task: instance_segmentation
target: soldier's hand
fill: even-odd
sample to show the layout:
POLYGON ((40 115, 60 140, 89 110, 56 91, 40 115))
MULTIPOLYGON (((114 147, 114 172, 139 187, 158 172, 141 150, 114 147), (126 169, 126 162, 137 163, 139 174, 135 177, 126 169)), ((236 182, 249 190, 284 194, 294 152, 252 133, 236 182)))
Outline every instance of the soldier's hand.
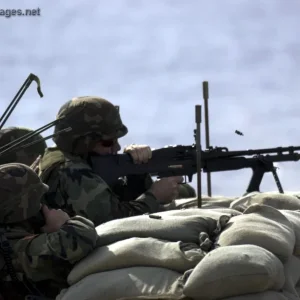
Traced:
POLYGON ((137 164, 147 163, 152 156, 152 152, 150 147, 146 145, 139 145, 131 144, 133 145, 126 146, 124 150, 124 153, 126 153, 130 154, 132 158, 134 163, 137 164))
POLYGON ((50 233, 58 231, 64 223, 65 224, 70 218, 70 216, 65 212, 59 209, 50 209, 45 205, 43 205, 42 210, 44 215, 45 221, 45 226, 43 226, 42 231, 48 233, 50 233))
POLYGON ((175 177, 173 177, 163 178, 153 183, 149 190, 156 198, 159 201, 163 204, 166 204, 171 202, 178 196, 179 190, 179 183, 183 183, 183 177, 179 176, 175 177))

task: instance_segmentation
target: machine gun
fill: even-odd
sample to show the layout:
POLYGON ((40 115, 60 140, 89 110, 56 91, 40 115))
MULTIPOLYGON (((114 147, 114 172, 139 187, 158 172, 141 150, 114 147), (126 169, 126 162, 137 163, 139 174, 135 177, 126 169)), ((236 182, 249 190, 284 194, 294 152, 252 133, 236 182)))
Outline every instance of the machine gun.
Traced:
MULTIPOLYGON (((193 175, 197 173, 197 155, 196 144, 186 146, 179 145, 166 147, 152 151, 152 157, 147 164, 134 164, 129 154, 122 154, 103 156, 93 156, 91 159, 93 170, 102 177, 105 182, 112 184, 120 177, 125 176, 149 173, 149 174, 160 178, 174 176, 187 176, 188 182, 192 181, 193 175)), ((258 191, 264 175, 267 172, 272 172, 279 191, 282 194, 283 190, 276 172, 274 165, 275 162, 296 161, 300 160, 300 153, 295 152, 300 150, 300 146, 295 147, 283 147, 263 149, 233 151, 229 151, 228 148, 212 147, 201 152, 201 168, 203 172, 217 172, 237 170, 248 168, 252 169, 253 173, 247 188, 246 192, 258 191)))

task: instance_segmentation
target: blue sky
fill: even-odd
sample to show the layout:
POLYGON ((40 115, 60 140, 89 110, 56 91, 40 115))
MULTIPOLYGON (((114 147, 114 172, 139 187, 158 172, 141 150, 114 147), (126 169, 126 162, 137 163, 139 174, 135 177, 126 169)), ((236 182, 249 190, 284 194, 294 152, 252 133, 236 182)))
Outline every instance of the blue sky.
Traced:
MULTIPOLYGON (((40 9, 41 16, 28 16, 0 17, 0 61, 1 71, 0 110, 3 111, 30 72, 40 76, 44 98, 39 99, 34 83, 29 89, 7 124, 37 128, 53 120, 60 106, 74 96, 98 95, 120 105, 123 120, 129 129, 129 134, 121 140, 122 145, 133 143, 147 144, 156 148, 168 145, 193 143, 193 131, 195 127, 194 106, 202 103, 202 80, 208 80, 210 85, 210 123, 211 145, 216 146, 225 146, 232 150, 239 149, 300 145, 299 131, 300 57, 300 21, 299 16, 300 2, 296 0, 227 0, 223 1, 181 0, 126 0, 107 1, 97 0, 83 1, 77 0, 60 2, 29 0, 22 4, 15 0, 0 0, 0 9, 40 9), (243 132, 244 137, 233 133, 237 129, 243 132)), ((238 195, 244 192, 251 175, 250 169, 241 171, 212 174, 213 194, 238 195)), ((280 163, 280 176, 284 190, 298 190, 299 163, 280 163)), ((268 175, 263 182, 262 190, 277 190, 272 176, 268 175)))

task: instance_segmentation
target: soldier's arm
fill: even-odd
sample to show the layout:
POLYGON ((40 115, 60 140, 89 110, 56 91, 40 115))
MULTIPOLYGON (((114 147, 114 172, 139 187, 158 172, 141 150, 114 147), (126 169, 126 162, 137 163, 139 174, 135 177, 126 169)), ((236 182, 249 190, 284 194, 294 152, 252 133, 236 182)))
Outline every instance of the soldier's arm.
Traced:
POLYGON ((58 231, 51 233, 45 233, 29 236, 16 242, 13 248, 14 252, 17 256, 17 260, 28 277, 34 279, 43 280, 43 276, 47 279, 49 273, 55 273, 55 268, 59 268, 65 262, 73 264, 89 254, 94 249, 98 237, 94 225, 91 221, 79 216, 75 216, 66 222, 58 231))
MULTIPOLYGON (((127 185, 126 189, 127 194, 137 197, 149 189, 153 183, 153 181, 150 175, 148 174, 144 174, 146 175, 135 175, 127 176, 127 185)), ((196 197, 196 193, 194 188, 190 185, 186 183, 187 184, 182 184, 178 185, 179 191, 178 195, 176 199, 182 199, 196 197)))
POLYGON ((106 183, 96 174, 90 168, 76 168, 74 167, 66 169, 61 173, 61 181, 62 189, 67 197, 68 204, 75 214, 81 215, 93 221, 97 225, 110 220, 120 218, 149 213, 156 212, 161 210, 161 206, 153 194, 146 192, 136 199, 129 199, 132 201, 126 202, 120 202, 118 197, 114 194, 106 183))

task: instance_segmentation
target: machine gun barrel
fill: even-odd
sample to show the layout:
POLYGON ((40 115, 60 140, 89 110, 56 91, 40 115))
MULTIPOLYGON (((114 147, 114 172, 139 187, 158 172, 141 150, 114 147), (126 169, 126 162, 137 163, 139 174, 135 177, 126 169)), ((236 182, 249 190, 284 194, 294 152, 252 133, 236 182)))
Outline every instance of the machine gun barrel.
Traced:
MULTIPOLYGON (((274 172, 274 167, 273 163, 277 162, 298 161, 300 160, 300 153, 293 153, 292 154, 268 155, 259 155, 249 158, 243 156, 235 157, 226 157, 207 160, 203 163, 203 172, 214 172, 231 171, 243 169, 248 168, 252 169, 253 174, 246 190, 247 193, 255 191, 260 191, 260 185, 262 181, 264 174, 268 172, 274 172)), ((281 183, 280 185, 282 190, 281 183)))
POLYGON ((247 156, 273 154, 271 153, 275 154, 280 155, 285 153, 292 154, 296 152, 296 151, 300 151, 300 146, 289 146, 287 147, 266 148, 262 149, 255 149, 239 150, 229 151, 228 148, 224 148, 218 147, 213 148, 204 150, 203 157, 207 159, 214 159, 218 157, 228 157, 247 156))

